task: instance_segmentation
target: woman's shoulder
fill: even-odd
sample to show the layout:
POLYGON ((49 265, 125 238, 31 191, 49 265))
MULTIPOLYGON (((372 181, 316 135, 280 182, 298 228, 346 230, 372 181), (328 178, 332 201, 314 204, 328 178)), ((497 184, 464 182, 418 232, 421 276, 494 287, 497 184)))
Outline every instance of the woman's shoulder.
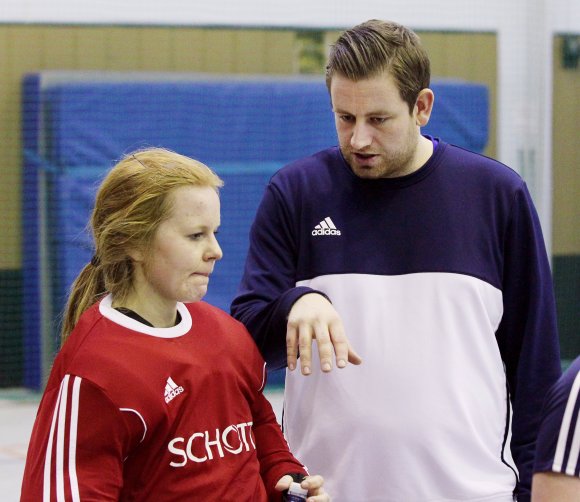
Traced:
POLYGON ((244 325, 231 316, 229 313, 220 308, 205 301, 199 301, 197 302, 184 304, 189 311, 192 317, 192 321, 193 325, 200 322, 211 323, 217 323, 224 326, 227 326, 231 329, 242 330, 246 331, 244 325))

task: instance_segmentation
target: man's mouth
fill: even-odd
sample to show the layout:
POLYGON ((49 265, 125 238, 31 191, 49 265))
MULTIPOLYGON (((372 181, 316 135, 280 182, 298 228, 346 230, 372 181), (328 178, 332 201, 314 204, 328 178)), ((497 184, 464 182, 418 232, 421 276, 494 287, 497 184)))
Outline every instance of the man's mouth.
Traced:
POLYGON ((377 156, 375 154, 367 153, 361 153, 353 152, 354 157, 358 160, 361 161, 366 161, 375 157, 377 156))

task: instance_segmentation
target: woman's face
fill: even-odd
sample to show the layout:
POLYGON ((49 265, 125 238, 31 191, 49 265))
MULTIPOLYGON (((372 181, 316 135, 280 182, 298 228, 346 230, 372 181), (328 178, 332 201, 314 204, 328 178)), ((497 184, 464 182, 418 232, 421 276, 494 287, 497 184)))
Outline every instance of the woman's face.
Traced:
POLYGON ((201 300, 206 294, 210 275, 213 271, 215 262, 221 258, 223 254, 216 238, 216 234, 220 225, 220 203, 218 193, 211 187, 186 186, 175 189, 170 195, 171 211, 169 217, 161 222, 154 236, 149 253, 143 257, 142 272, 136 274, 134 288, 140 298, 152 303, 167 303, 174 306, 176 302, 195 302, 201 300))

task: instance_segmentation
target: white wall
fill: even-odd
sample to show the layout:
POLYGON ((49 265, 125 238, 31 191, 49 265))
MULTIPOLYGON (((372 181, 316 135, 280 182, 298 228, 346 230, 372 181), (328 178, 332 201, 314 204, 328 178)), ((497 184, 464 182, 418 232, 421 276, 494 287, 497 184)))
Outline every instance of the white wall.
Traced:
POLYGON ((361 0, 355 1, 307 0, 215 0, 201 3, 190 0, 94 0, 82 3, 77 0, 0 0, 0 23, 59 23, 219 26, 254 27, 277 27, 346 28, 370 18, 391 19, 419 30, 490 31, 498 33, 498 158, 521 173, 528 183, 538 209, 549 251, 551 247, 551 191, 552 40, 555 33, 580 33, 580 0, 361 0))
POLYGON ((516 23, 522 18, 516 12, 524 13, 544 3, 551 14, 550 27, 553 31, 580 32, 580 3, 576 0, 531 0, 524 2, 517 0, 471 0, 442 0, 435 2, 424 0, 363 0, 355 1, 334 0, 215 0, 203 3, 187 0, 95 0, 81 3, 77 0, 0 0, 0 22, 24 23, 159 24, 276 27, 309 27, 336 28, 347 27, 372 17, 392 19, 419 29, 452 30, 486 30, 494 31, 502 25, 516 23))

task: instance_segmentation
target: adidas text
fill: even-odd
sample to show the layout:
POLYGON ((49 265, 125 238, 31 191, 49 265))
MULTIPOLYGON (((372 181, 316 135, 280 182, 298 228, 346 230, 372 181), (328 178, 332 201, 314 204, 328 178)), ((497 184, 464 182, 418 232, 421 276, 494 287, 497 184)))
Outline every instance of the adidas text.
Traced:
POLYGON ((178 386, 180 387, 175 388, 165 395, 165 402, 168 403, 178 395, 184 392, 184 390, 182 386, 178 386))
POLYGON ((316 229, 312 230, 312 235, 314 236, 327 235, 337 235, 337 236, 341 235, 341 234, 340 230, 336 229, 324 228, 325 229, 319 228, 321 229, 316 229))

